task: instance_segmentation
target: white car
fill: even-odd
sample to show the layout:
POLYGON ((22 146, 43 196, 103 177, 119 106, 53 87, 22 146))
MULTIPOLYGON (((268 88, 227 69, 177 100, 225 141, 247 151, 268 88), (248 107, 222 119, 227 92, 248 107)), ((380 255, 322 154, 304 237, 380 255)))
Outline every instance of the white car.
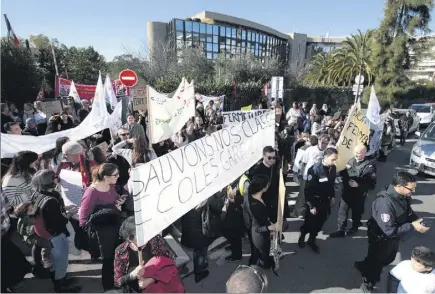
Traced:
POLYGON ((431 122, 435 121, 435 108, 433 105, 427 104, 413 104, 408 108, 414 110, 415 110, 417 114, 420 119, 420 125, 428 126, 431 122))
POLYGON ((426 129, 422 134, 416 131, 416 135, 420 137, 413 147, 410 158, 410 167, 418 171, 428 175, 435 176, 435 122, 432 122, 426 129))
POLYGON ((408 134, 413 133, 419 130, 420 126, 420 118, 417 114, 415 110, 409 109, 392 109, 392 111, 391 115, 394 120, 395 131, 396 133, 396 137, 400 137, 400 132, 399 123, 398 123, 401 116, 406 114, 407 111, 410 111, 412 119, 412 124, 408 130, 408 134))

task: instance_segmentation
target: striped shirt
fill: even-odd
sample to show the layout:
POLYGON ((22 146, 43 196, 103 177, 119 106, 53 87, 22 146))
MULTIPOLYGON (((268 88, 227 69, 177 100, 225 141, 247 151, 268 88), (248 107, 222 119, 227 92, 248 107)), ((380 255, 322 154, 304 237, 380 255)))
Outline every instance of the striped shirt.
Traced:
POLYGON ((32 194, 31 183, 26 181, 25 178, 20 175, 15 176, 5 175, 2 184, 3 196, 7 198, 8 204, 10 206, 16 206, 21 203, 26 202, 30 200, 32 194))

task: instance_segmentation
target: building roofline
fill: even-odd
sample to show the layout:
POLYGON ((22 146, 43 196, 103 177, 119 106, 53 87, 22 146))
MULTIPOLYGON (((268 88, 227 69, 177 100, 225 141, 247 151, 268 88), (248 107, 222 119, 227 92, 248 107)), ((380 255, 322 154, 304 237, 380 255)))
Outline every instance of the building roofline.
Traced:
POLYGON ((208 21, 212 22, 214 20, 220 22, 224 22, 251 28, 276 36, 283 39, 289 39, 289 36, 272 28, 244 19, 223 14, 209 11, 203 11, 191 17, 196 18, 206 22, 208 21))

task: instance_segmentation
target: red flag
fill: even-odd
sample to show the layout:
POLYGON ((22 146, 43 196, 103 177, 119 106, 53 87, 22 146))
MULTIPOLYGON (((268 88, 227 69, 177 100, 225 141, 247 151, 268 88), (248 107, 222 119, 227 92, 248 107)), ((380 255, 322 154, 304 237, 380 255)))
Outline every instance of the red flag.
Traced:
POLYGON ((12 28, 10 23, 5 13, 4 16, 8 32, 8 36, 11 38, 12 42, 15 46, 19 46, 20 44, 20 42, 12 28))

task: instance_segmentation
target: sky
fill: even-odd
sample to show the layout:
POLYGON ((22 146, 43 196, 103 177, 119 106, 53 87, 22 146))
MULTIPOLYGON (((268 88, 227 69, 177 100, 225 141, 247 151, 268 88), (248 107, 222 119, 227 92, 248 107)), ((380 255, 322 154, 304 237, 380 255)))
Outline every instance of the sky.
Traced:
MULTIPOLYGON (((51 38, 56 38, 67 46, 92 46, 110 61, 115 56, 127 53, 145 53, 146 39, 146 23, 150 21, 157 21, 168 22, 173 18, 185 19, 205 10, 222 13, 256 22, 268 26, 284 33, 295 32, 319 36, 325 36, 328 31, 330 36, 344 36, 378 26, 383 16, 384 0, 269 0, 265 1, 255 0, 220 0, 216 1, 196 0, 165 0, 161 1, 153 0, 85 0, 64 1, 52 0, 1 0, 1 8, 2 14, 7 14, 13 29, 20 38, 27 38, 31 35, 43 34, 51 38)), ((1 24, 1 35, 5 36, 7 32, 3 18, 1 24)), ((432 20, 430 28, 435 29, 435 21, 432 20)))

